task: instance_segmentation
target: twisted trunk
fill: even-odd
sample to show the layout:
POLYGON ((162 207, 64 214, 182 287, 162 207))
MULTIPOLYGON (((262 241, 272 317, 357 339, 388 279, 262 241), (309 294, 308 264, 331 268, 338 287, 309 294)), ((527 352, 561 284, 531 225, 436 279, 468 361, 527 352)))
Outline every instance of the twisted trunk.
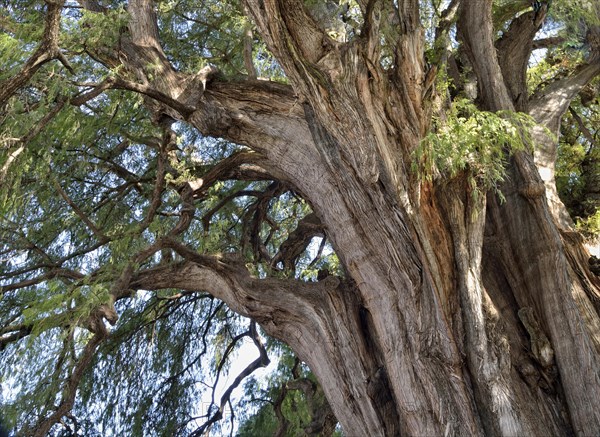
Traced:
MULTIPOLYGON (((293 88, 251 80, 245 83, 210 82, 210 71, 183 79, 167 67, 155 85, 166 97, 162 110, 171 116, 186 119, 204 133, 248 145, 256 152, 255 161, 277 178, 285 180, 309 201, 346 269, 347 279, 327 278, 319 283, 289 286, 282 282, 252 279, 238 261, 208 261, 182 250, 186 264, 140 274, 134 285, 147 288, 176 287, 207 290, 228 303, 231 308, 258 321, 268 333, 285 341, 314 372, 343 428, 350 435, 590 435, 600 430, 600 384, 599 371, 600 333, 598 279, 589 271, 580 240, 556 224, 564 225, 546 199, 546 191, 531 154, 521 152, 512 157, 502 192, 507 201, 501 204, 495 194, 476 201, 463 177, 439 185, 421 184, 410 170, 413 150, 427 130, 428 118, 422 98, 427 75, 422 56, 423 40, 416 1, 404 1, 395 39, 395 67, 386 71, 378 65, 378 36, 385 10, 381 2, 360 3, 367 20, 359 42, 342 46, 329 38, 306 13, 300 1, 247 1, 246 5, 266 43, 286 71, 293 88), (176 100, 185 110, 177 110, 169 99, 176 100)), ((491 2, 464 2, 460 8, 460 35, 478 81, 482 108, 494 111, 528 107, 520 92, 524 79, 508 89, 504 82, 512 67, 506 57, 492 58, 491 2)), ((154 33, 144 33, 144 46, 134 49, 159 64, 164 61, 154 33)), ((542 114, 551 98, 539 97, 532 105, 532 115, 542 114)), ((596 63, 577 79, 570 92, 595 75, 596 63)), ((513 50, 520 45, 509 39, 497 50, 513 50)), ((514 32, 532 25, 523 18, 514 32)))

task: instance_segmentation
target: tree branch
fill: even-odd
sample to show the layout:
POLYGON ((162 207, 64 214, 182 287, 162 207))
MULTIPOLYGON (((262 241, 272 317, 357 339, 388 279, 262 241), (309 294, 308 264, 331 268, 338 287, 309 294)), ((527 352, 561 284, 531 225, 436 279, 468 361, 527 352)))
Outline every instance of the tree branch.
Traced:
POLYGON ((201 197, 215 182, 224 180, 233 179, 267 180, 274 179, 265 170, 257 166, 253 166, 244 168, 244 164, 258 163, 265 158, 256 152, 246 151, 240 151, 220 161, 207 171, 200 178, 187 182, 195 199, 201 197))
POLYGON ((151 47, 164 56, 164 53, 159 41, 159 32, 157 22, 157 17, 154 8, 154 1, 150 0, 130 0, 128 8, 131 18, 129 25, 129 29, 131 33, 132 40, 136 45, 144 47, 151 47))
POLYGON ((250 79, 256 79, 257 77, 256 69, 253 62, 252 48, 253 42, 253 34, 251 26, 247 23, 245 26, 244 33, 243 55, 244 63, 247 73, 250 79))
POLYGON ((52 426, 60 421, 62 417, 70 412, 73 407, 79 383, 81 380, 85 371, 91 363, 96 349, 105 338, 103 335, 97 333, 89 340, 84 349, 78 362, 68 378, 63 390, 61 402, 55 412, 46 418, 44 417, 39 420, 32 430, 25 431, 22 435, 31 435, 34 437, 43 437, 47 435, 52 426))
MULTIPOLYGON (((361 32, 361 34, 365 43, 367 56, 371 62, 375 64, 379 62, 380 50, 381 52, 380 30, 382 17, 383 1, 377 0, 369 0, 371 1, 365 2, 363 11, 364 23, 361 32)), ((394 16, 398 13, 394 8, 394 16)))
POLYGON ((323 32, 313 18, 304 8, 303 2, 299 0, 266 0, 262 1, 256 0, 245 0, 245 4, 252 16, 263 38, 276 57, 282 61, 285 70, 290 72, 299 68, 305 62, 315 63, 324 56, 326 52, 324 47, 328 41, 330 46, 334 44, 331 38, 323 32))
POLYGON ((2 330, 7 331, 0 334, 0 352, 2 352, 10 343, 15 342, 29 335, 32 331, 32 326, 23 326, 11 328, 10 326, 2 330))
POLYGON ((545 2, 535 16, 533 12, 528 12, 520 15, 512 21, 509 28, 496 43, 496 47, 498 55, 498 61, 510 95, 517 111, 525 112, 527 109, 528 93, 527 86, 527 72, 528 64, 533 45, 533 40, 539 28, 539 25, 545 17, 547 10, 547 6, 545 2))
POLYGON ((550 37, 537 39, 533 41, 532 49, 534 50, 548 48, 555 46, 556 46, 565 42, 565 38, 564 37, 560 37, 556 36, 558 37, 550 37))
POLYGON ((598 147, 596 140, 593 135, 584 123, 580 115, 571 107, 569 107, 569 111, 576 122, 578 126, 580 131, 589 142, 592 148, 598 147))
POLYGON ((188 119, 190 115, 194 112, 195 108, 187 105, 147 84, 141 84, 126 80, 122 78, 117 78, 111 87, 113 88, 133 91, 147 96, 172 108, 180 114, 184 119, 188 119))
POLYGON ((101 82, 93 87, 93 89, 87 92, 81 94, 71 99, 70 103, 75 106, 79 106, 93 99, 101 94, 108 89, 112 88, 116 82, 116 78, 112 76, 109 76, 101 82))
MULTIPOLYGON (((226 82, 219 77, 214 67, 204 69, 195 75, 185 74, 174 71, 164 54, 159 42, 153 3, 149 0, 130 1, 129 9, 132 19, 130 24, 132 35, 123 34, 114 51, 121 54, 117 57, 112 55, 106 64, 115 68, 115 62, 121 63, 124 67, 111 87, 130 90, 148 96, 147 104, 152 112, 159 116, 163 113, 177 120, 183 119, 188 121, 204 135, 223 138, 229 141, 248 146, 256 151, 262 152, 261 166, 275 178, 282 180, 288 179, 282 169, 289 168, 289 162, 310 162, 309 155, 317 152, 312 137, 306 123, 302 106, 292 87, 272 82, 257 80, 226 82), (153 71, 146 71, 151 64, 153 71)), ((323 38, 330 39, 320 31, 314 21, 303 8, 302 1, 285 2, 272 0, 265 5, 256 0, 248 0, 248 5, 252 10, 263 35, 276 33, 289 39, 277 41, 285 46, 307 51, 309 58, 321 51, 323 38), (276 14, 279 18, 286 16, 286 21, 266 20, 267 14, 276 14)), ((306 174, 306 169, 298 169, 298 180, 306 174)))
POLYGON ((82 211, 68 195, 56 180, 54 180, 54 185, 56 189, 59 194, 67 203, 77 215, 93 233, 98 238, 99 242, 104 243, 108 242, 109 238, 103 234, 99 227, 82 211))
MULTIPOLYGON (((47 272, 39 276, 29 279, 22 280, 22 281, 2 286, 2 292, 16 290, 38 284, 44 281, 55 278, 61 278, 77 280, 83 279, 84 275, 77 271, 76 271, 58 267, 51 269, 47 272)), ((37 267, 34 269, 43 268, 41 267, 37 267)), ((2 278, 6 280, 6 277, 2 278)))
MULTIPOLYGON (((211 425, 223 418, 223 413, 227 404, 229 404, 231 395, 234 389, 237 388, 242 381, 260 367, 266 367, 270 362, 266 349, 261 340, 256 329, 256 324, 253 320, 250 324, 249 334, 253 342, 258 349, 260 354, 259 357, 249 364, 239 373, 231 384, 230 384, 221 397, 218 411, 198 429, 193 432, 190 436, 202 436, 211 425)), ((218 368, 220 373, 221 364, 218 368)), ((225 356, 223 360, 227 357, 225 356)))
POLYGON ((101 5, 95 0, 77 0, 78 3, 85 9, 91 12, 95 12, 100 13, 106 12, 106 8, 101 5))
POLYGON ((398 14, 400 21, 400 34, 410 34, 416 31, 420 26, 420 14, 419 16, 420 6, 418 0, 398 0, 397 5, 398 14))
POLYGON ((23 66, 19 73, 6 80, 0 84, 0 106, 4 104, 17 90, 24 86, 39 69, 46 63, 58 57, 59 53, 59 47, 58 47, 60 27, 60 18, 64 0, 56 0, 54 1, 46 0, 47 10, 44 31, 42 41, 36 50, 23 66))
POLYGON ((225 302, 233 311, 257 321, 269 334, 278 338, 296 339, 300 330, 306 329, 304 319, 313 317, 312 312, 326 294, 339 286, 339 280, 331 275, 321 282, 309 283, 295 280, 270 278, 260 279, 251 277, 242 260, 231 255, 224 257, 202 255, 174 241, 165 241, 165 247, 170 247, 186 260, 180 263, 146 270, 135 273, 129 286, 135 289, 157 290, 164 288, 178 288, 184 290, 202 290, 225 302))
POLYGON ((579 67, 575 74, 557 81, 553 82, 531 97, 529 114, 540 124, 544 125, 553 133, 558 134, 558 130, 560 126, 560 120, 568 108, 571 102, 584 87, 593 79, 600 74, 600 58, 596 58, 592 63, 585 64, 579 67))
MULTIPOLYGON (((291 86, 258 80, 224 82, 216 73, 214 68, 192 75, 175 72, 162 53, 156 31, 156 17, 149 0, 135 0, 129 5, 135 21, 130 24, 143 43, 124 34, 115 50, 120 52, 118 59, 124 66, 112 87, 131 90, 149 96, 147 103, 151 111, 159 117, 163 114, 177 120, 185 119, 206 136, 220 137, 232 142, 245 145, 262 154, 261 166, 276 179, 289 180, 289 169, 292 163, 316 161, 312 156, 318 154, 311 134, 306 123, 303 109, 291 86), (152 72, 146 71, 149 65, 153 66, 152 72)), ((309 30, 316 30, 314 20, 308 16, 300 1, 296 0, 290 4, 272 0, 266 5, 267 11, 263 10, 260 1, 248 1, 266 27, 265 14, 285 14, 287 23, 269 21, 274 28, 266 30, 280 32, 288 38, 293 34, 306 49, 312 47, 319 39, 319 48, 323 37, 316 38, 309 30)), ((305 179, 307 171, 320 171, 313 166, 307 169, 294 164, 294 186, 305 179)), ((114 67, 115 58, 111 58, 108 64, 114 67)))
POLYGON ((513 104, 503 79, 494 44, 494 30, 492 20, 492 0, 464 0, 461 4, 459 11, 458 29, 459 37, 464 45, 467 55, 477 77, 479 91, 486 109, 493 111, 513 109, 513 104))
POLYGON ((273 258, 271 262, 271 267, 276 267, 279 262, 282 262, 284 270, 294 270, 297 259, 306 249, 314 237, 319 236, 324 236, 324 227, 316 214, 311 213, 301 219, 296 228, 281 245, 278 252, 273 258))
MULTIPOLYGON (((423 82, 422 93, 422 100, 425 101, 436 91, 434 86, 438 71, 445 67, 448 71, 448 60, 452 49, 449 34, 450 29, 453 23, 455 23, 460 4, 460 0, 452 0, 441 13, 438 26, 435 30, 434 45, 433 43, 434 50, 433 55, 429 57, 428 61, 431 64, 423 82)), ((458 88, 460 81, 460 74, 454 77, 454 86, 458 88)))
POLYGON ((65 104, 65 99, 59 99, 57 104, 45 115, 41 118, 27 134, 21 138, 17 139, 11 139, 20 146, 11 152, 10 152, 0 171, 0 183, 4 181, 12 164, 25 149, 28 143, 39 134, 62 109, 65 104))

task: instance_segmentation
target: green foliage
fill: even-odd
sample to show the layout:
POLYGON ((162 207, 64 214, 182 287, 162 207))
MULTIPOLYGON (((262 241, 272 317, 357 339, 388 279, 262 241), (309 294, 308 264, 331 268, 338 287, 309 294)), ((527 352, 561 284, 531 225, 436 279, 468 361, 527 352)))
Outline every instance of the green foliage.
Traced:
POLYGON ((154 296, 147 293, 138 293, 137 298, 118 307, 122 321, 112 333, 110 341, 104 344, 96 358, 95 370, 84 383, 81 389, 81 407, 91 410, 89 414, 105 429, 121 435, 155 435, 156 429, 167 435, 182 432, 182 426, 189 422, 189 414, 200 415, 201 399, 206 399, 204 386, 198 382, 216 377, 216 367, 228 342, 244 328, 241 318, 227 310, 222 303, 205 294, 195 295, 191 293, 179 300, 169 299, 175 294, 176 290, 166 290, 154 296), (106 399, 112 399, 107 405, 106 399))
MULTIPOLYGON (((589 237, 595 237, 600 235, 600 224, 598 220, 600 208, 600 198, 598 194, 598 187, 600 183, 600 151, 598 147, 600 115, 600 102, 596 100, 590 100, 587 96, 590 90, 584 89, 581 97, 573 102, 569 111, 562 119, 556 167, 556 181, 559 194, 574 219, 579 230, 589 237)), ((597 81, 589 86, 592 92, 598 85, 597 81)))
MULTIPOLYGON (((208 64, 217 66, 221 72, 230 76, 246 74, 243 58, 243 50, 244 32, 249 23, 247 19, 242 12, 241 5, 236 1, 228 2, 211 0, 207 1, 196 1, 187 2, 175 1, 161 1, 158 8, 162 22, 161 31, 161 40, 168 55, 174 60, 177 67, 184 71, 196 72, 208 64)), ((263 76, 263 72, 259 61, 259 74, 263 76)), ((254 47, 259 54, 263 49, 254 47)))
POLYGON ((100 14, 83 10, 81 19, 69 20, 66 22, 73 27, 73 31, 65 35, 64 44, 72 45, 75 49, 87 47, 98 47, 102 46, 111 47, 116 45, 121 35, 126 31, 126 27, 129 17, 123 5, 119 5, 114 10, 110 10, 105 14, 100 14))
MULTIPOLYGON (((0 169, 7 168, 0 183, 0 329, 7 327, 23 336, 0 350, 0 383, 4 391, 0 409, 11 426, 22 427, 52 413, 65 396, 65 386, 92 335, 88 323, 93 311, 112 300, 111 290, 127 269, 157 269, 183 259, 169 249, 152 251, 154 245, 174 229, 182 216, 186 183, 200 179, 235 153, 249 150, 202 134, 182 122, 172 125, 172 132, 154 122, 148 98, 128 91, 110 89, 77 107, 69 102, 107 78, 123 72, 123 68, 101 63, 102 55, 115 52, 129 31, 125 0, 105 0, 106 14, 88 13, 68 2, 61 19, 60 49, 72 68, 55 61, 45 64, 0 110, 0 169), (164 164, 164 185, 158 184, 160 163, 164 164), (177 138, 173 144, 165 141, 171 132, 177 138)), ((94 356, 93 366, 84 373, 75 402, 74 417, 81 426, 76 435, 186 435, 207 418, 201 404, 218 396, 211 388, 233 367, 232 358, 242 346, 234 341, 245 331, 248 322, 202 291, 165 290, 155 292, 128 289, 115 305, 120 318, 94 356)), ((226 177, 213 181, 194 201, 189 226, 174 238, 199 254, 211 255, 235 252, 241 254, 251 274, 314 281, 323 274, 343 275, 343 267, 328 241, 317 238, 297 257, 291 270, 271 263, 302 218, 311 212, 310 205, 285 184, 273 188, 273 180, 226 177)), ((435 120, 435 128, 415 151, 415 165, 423 179, 467 177, 473 196, 494 188, 503 179, 505 158, 514 151, 529 148, 532 121, 522 114, 482 112, 466 100, 455 102, 446 117, 435 120)), ((225 77, 244 80, 243 42, 250 24, 238 1, 156 1, 161 38, 167 56, 180 71, 195 72, 208 64, 216 65, 225 77)), ((44 29, 45 2, 38 0, 0 0, 0 83, 16 74, 38 46, 44 29)), ((254 380, 246 385, 246 394, 257 399, 238 403, 244 408, 239 436, 274 434, 278 425, 271 403, 278 398, 296 363, 289 349, 269 340, 271 358, 282 357, 276 371, 265 381, 254 380)), ((583 197, 597 168, 597 149, 584 139, 574 117, 565 117, 557 170, 560 193, 573 200, 571 208, 593 204, 583 197)), ((567 45, 554 50, 530 72, 531 92, 571 72, 587 53, 581 43, 588 2, 562 2, 551 10, 556 21, 569 18, 567 45)), ((333 38, 343 42, 358 39, 364 23, 356 1, 320 2, 305 2, 333 38)), ((290 436, 302 435, 310 419, 309 403, 301 390, 289 390, 281 404, 290 436)), ((381 14, 381 62, 392 75, 399 34, 391 8, 381 14)), ((282 69, 254 30, 252 55, 259 76, 286 83, 282 69)), ((440 58, 432 42, 444 1, 421 2, 431 63, 440 58)), ((593 234, 600 228, 598 210, 585 207, 580 214, 579 228, 593 234)), ((578 107, 597 139, 598 116, 594 106, 578 107)), ((299 377, 315 380, 307 368, 300 364, 299 377)), ((57 425, 50 435, 67 435, 67 430, 57 425)), ((516 2, 497 0, 496 9, 516 2)), ((439 81, 441 95, 448 85, 439 81)))
POLYGON ((458 100, 452 104, 445 120, 436 120, 434 129, 422 141, 415 151, 413 167, 423 179, 431 181, 438 174, 445 178, 454 178, 460 175, 466 175, 473 196, 479 196, 489 190, 498 190, 498 184, 503 181, 507 156, 516 151, 529 149, 531 145, 530 131, 535 123, 527 114, 501 111, 495 113, 478 110, 474 104, 467 100, 458 100))
POLYGON ((567 1, 556 1, 552 2, 549 14, 551 22, 560 27, 559 34, 565 37, 565 42, 569 45, 586 49, 582 44, 585 38, 587 30, 590 26, 595 26, 600 25, 600 20, 597 3, 593 0, 584 0, 576 1, 571 0, 567 1))
MULTIPOLYGON (((304 378, 316 382, 314 376, 306 366, 299 364, 296 357, 288 347, 277 341, 271 340, 269 343, 271 351, 276 352, 279 357, 278 366, 268 377, 260 381, 253 378, 245 383, 244 388, 248 400, 243 403, 246 412, 242 416, 243 420, 237 432, 237 437, 260 437, 270 435, 275 435, 282 425, 279 421, 274 409, 276 404, 280 404, 281 413, 286 421, 285 437, 292 437, 305 435, 305 428, 311 423, 313 411, 303 391, 295 389, 289 389, 287 385, 295 379, 304 378)), ((322 408, 326 401, 322 392, 317 391, 312 400, 317 408, 322 408)), ((341 437, 341 432, 335 431, 332 437, 341 437)))
POLYGON ((580 51, 574 51, 561 46, 552 49, 546 52, 546 56, 527 70, 527 79, 528 89, 530 94, 541 91, 544 87, 554 81, 567 76, 573 72, 577 65, 583 61, 584 53, 580 51))
POLYGON ((588 217, 582 218, 577 218, 576 226, 579 232, 586 236, 593 238, 597 238, 600 234, 600 210, 596 204, 596 212, 588 217))

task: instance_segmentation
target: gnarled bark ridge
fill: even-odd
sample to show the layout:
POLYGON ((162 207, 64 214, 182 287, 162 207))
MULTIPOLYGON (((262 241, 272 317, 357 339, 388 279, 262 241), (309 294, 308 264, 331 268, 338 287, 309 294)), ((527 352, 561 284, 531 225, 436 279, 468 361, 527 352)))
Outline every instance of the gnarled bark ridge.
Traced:
MULTIPOLYGON (((128 274, 126 288, 205 290, 226 302, 233 310, 258 322, 267 333, 286 342, 317 376, 337 418, 348 435, 594 435, 600 428, 600 355, 599 282, 588 268, 586 254, 568 222, 554 186, 555 141, 544 128, 532 133, 537 152, 516 152, 509 160, 500 203, 496 193, 476 198, 464 174, 449 181, 422 182, 411 170, 413 152, 430 128, 432 67, 424 62, 424 37, 417 0, 358 2, 364 22, 360 36, 343 43, 331 38, 300 0, 245 0, 243 4, 264 41, 286 73, 289 86, 249 78, 229 83, 208 67, 194 76, 176 71, 161 48, 152 0, 129 0, 130 33, 122 37, 117 54, 106 54, 105 64, 120 64, 119 77, 109 85, 146 94, 152 111, 191 124, 202 133, 248 146, 251 163, 299 192, 312 206, 319 231, 326 233, 347 272, 345 279, 329 277, 315 283, 251 277, 239 258, 202 256, 177 242, 175 233, 160 244, 177 252, 183 261, 128 274), (392 42, 391 65, 381 65, 381 35, 392 42)), ((488 111, 527 111, 542 126, 557 134, 559 120, 578 91, 600 73, 600 56, 591 56, 574 75, 555 83, 529 100, 525 75, 533 39, 547 9, 547 1, 537 12, 526 12, 515 19, 498 42, 492 22, 492 0, 464 0, 448 6, 457 15, 462 57, 476 75, 479 108, 488 111)), ((202 187, 189 185, 190 194, 202 187)))
MULTIPOLYGON (((166 64, 161 79, 152 83, 159 91, 192 109, 183 117, 207 135, 219 136, 246 145, 261 155, 261 166, 285 180, 308 199, 346 269, 348 278, 340 283, 329 279, 313 285, 279 286, 247 277, 244 268, 223 264, 208 266, 191 258, 167 272, 140 272, 140 287, 177 286, 184 288, 206 288, 241 313, 258 321, 268 333, 287 342, 316 374, 343 428, 351 435, 552 435, 568 433, 590 435, 600 428, 600 415, 596 407, 600 399, 598 306, 592 302, 598 291, 583 263, 579 240, 571 238, 553 192, 553 175, 540 179, 551 168, 556 147, 550 137, 535 133, 538 155, 520 151, 509 160, 508 176, 500 189, 506 201, 501 204, 494 193, 475 201, 464 178, 432 185, 420 183, 410 169, 412 153, 429 127, 425 85, 428 69, 423 60, 423 32, 419 24, 418 1, 399 1, 402 14, 384 2, 374 1, 361 5, 365 22, 361 36, 346 44, 331 39, 299 1, 247 0, 244 4, 265 41, 285 71, 291 87, 251 80, 234 84, 207 77, 183 79, 166 64), (378 36, 384 29, 394 42, 393 68, 381 68, 378 36), (382 17, 394 13, 393 28, 382 17)), ((491 18, 491 0, 462 2, 457 11, 462 49, 476 76, 481 110, 528 110, 540 124, 557 133, 558 121, 577 91, 600 72, 597 58, 593 58, 572 77, 545 89, 544 94, 527 99, 525 70, 542 11, 518 17, 496 45, 491 18)), ((155 32, 140 28, 131 50, 140 59, 152 55, 155 62, 165 62, 155 32)), ((141 11, 149 4, 138 0, 129 7, 141 11)), ((180 119, 183 115, 165 103, 168 114, 180 119)), ((140 74, 135 64, 127 66, 140 74)))

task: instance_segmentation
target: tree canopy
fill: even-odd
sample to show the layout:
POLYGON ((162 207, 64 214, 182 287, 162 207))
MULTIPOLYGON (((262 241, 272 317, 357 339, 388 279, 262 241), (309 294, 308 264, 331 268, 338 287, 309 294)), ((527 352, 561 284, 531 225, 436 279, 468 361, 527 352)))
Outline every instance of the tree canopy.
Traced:
MULTIPOLYGON (((477 1, 247 0, 0 0, 0 370, 0 410, 7 425, 22 435, 203 435, 206 431, 252 435, 333 435, 341 408, 329 399, 304 361, 318 359, 294 350, 313 331, 302 323, 344 333, 344 329, 328 311, 340 314, 357 304, 350 323, 366 336, 379 323, 370 306, 350 296, 365 283, 383 289, 360 265, 369 255, 347 250, 341 239, 353 219, 345 211, 357 206, 355 218, 383 249, 400 242, 377 225, 378 208, 361 207, 364 198, 346 196, 345 206, 324 213, 324 205, 335 205, 346 186, 414 187, 414 191, 364 195, 411 215, 419 197, 433 230, 438 220, 427 200, 436 185, 463 192, 467 227, 486 220, 485 203, 511 202, 506 185, 519 179, 506 166, 520 155, 534 156, 544 183, 546 168, 552 168, 547 197, 557 223, 593 242, 600 234, 600 6, 592 1, 533 2, 522 0, 488 0, 494 47, 476 47, 477 1), (486 59, 476 57, 487 50, 495 53, 508 85, 504 92, 485 86, 486 59), (347 292, 316 316, 305 302, 334 295, 334 289, 347 292), (256 359, 233 375, 233 361, 242 347, 255 349, 256 359), (281 360, 266 384, 251 375, 271 360, 281 360), (340 144, 365 144, 362 129, 373 142, 365 152, 347 153, 340 144), (322 165, 355 169, 334 182, 322 165), (406 147, 385 150, 392 130, 406 147), (351 106, 351 97, 383 104, 351 106), (332 121, 366 119, 364 126, 332 121), (406 124, 395 123, 389 112, 401 114, 406 124), (246 395, 239 399, 231 395, 238 386, 246 395), (504 108, 503 92, 513 108, 504 108)), ((419 280, 435 289, 460 289, 461 261, 445 244, 409 254, 390 268, 404 278, 435 277, 437 270, 417 267, 416 257, 459 267, 456 279, 419 280)), ((425 235, 458 245, 461 239, 440 237, 397 219, 398 235, 425 235)), ((557 377, 530 346, 546 385, 553 386, 557 377)), ((467 324, 469 300, 458 300, 439 311, 449 316, 460 306, 467 324)), ((535 323, 519 310, 521 333, 533 337, 535 323)), ((338 337, 341 356, 353 348, 338 337)), ((384 368, 375 357, 371 367, 384 368)))

